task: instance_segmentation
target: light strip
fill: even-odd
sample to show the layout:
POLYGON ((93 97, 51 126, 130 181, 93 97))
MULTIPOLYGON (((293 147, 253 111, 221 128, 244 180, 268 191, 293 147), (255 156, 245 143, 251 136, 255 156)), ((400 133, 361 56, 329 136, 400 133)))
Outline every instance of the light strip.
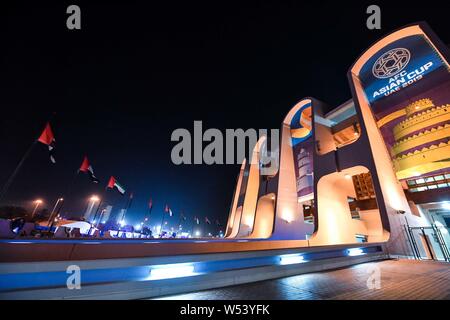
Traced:
POLYGON ((194 272, 194 264, 190 263, 179 263, 177 264, 156 265, 150 267, 150 274, 147 280, 154 280, 167 279, 185 277, 196 275, 197 273, 194 272))
POLYGON ((347 255, 350 256, 357 256, 365 254, 361 248, 351 248, 347 250, 347 255))
POLYGON ((19 241, 11 241, 7 243, 16 244, 30 244, 33 242, 19 241))
POLYGON ((284 265, 297 264, 306 262, 303 256, 298 254, 286 254, 288 255, 284 255, 280 256, 280 265, 284 265))

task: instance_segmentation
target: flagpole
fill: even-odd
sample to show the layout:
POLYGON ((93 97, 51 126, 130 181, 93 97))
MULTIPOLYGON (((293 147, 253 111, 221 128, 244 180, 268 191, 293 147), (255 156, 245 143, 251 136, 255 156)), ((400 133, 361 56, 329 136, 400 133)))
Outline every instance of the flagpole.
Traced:
POLYGON ((180 215, 178 227, 178 231, 180 231, 181 222, 183 213, 182 212, 181 210, 180 215))
POLYGON ((160 234, 159 235, 161 239, 163 229, 163 225, 165 216, 165 209, 163 212, 161 224, 160 230, 160 234))
POLYGON ((145 223, 147 220, 147 224, 148 226, 150 222, 150 218, 153 205, 151 205, 150 207, 149 205, 148 214, 148 218, 144 213, 144 225, 145 227, 145 223))
POLYGON ((27 150, 21 159, 13 172, 3 187, 1 192, 0 195, 0 202, 2 201, 5 195, 22 166, 25 161, 29 156, 34 147, 37 143, 36 139, 27 150))
POLYGON ((124 221, 126 214, 128 210, 131 206, 132 198, 133 194, 131 191, 130 196, 126 201, 125 207, 123 213, 121 220, 122 221, 124 221))
POLYGON ((194 231, 195 227, 194 229, 195 225, 199 225, 200 224, 196 222, 199 221, 197 216, 195 216, 195 218, 192 223, 191 228, 191 232, 192 236, 195 236, 194 231))
MULTIPOLYGON (((153 205, 149 208, 148 215, 148 224, 150 222, 151 214, 153 206, 153 205)), ((145 220, 145 217, 144 218, 145 220)))
POLYGON ((191 235, 193 236, 194 235, 194 231, 195 219, 193 219, 191 225, 191 229, 190 227, 191 231, 191 235))
POLYGON ((119 225, 122 221, 124 221, 126 214, 127 209, 129 200, 129 198, 126 198, 125 202, 125 206, 123 208, 122 214, 119 221, 119 225))
MULTIPOLYGON (((37 144, 38 140, 39 139, 35 139, 22 157, 15 169, 3 187, 0 193, 0 202, 3 200, 6 193, 10 187, 17 174, 21 168, 26 159, 28 158, 35 145, 37 144)), ((49 119, 46 123, 50 123, 53 119, 56 113, 57 112, 53 112, 49 119)))

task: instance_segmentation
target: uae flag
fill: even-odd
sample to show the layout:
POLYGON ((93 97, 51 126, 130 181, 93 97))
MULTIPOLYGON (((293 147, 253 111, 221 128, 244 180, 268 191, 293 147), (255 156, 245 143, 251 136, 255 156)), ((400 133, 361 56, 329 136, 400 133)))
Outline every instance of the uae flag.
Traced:
POLYGON ((164 211, 167 213, 169 213, 169 215, 171 218, 173 214, 172 211, 168 205, 166 204, 164 211))
POLYGON ((50 125, 50 123, 47 123, 45 128, 38 139, 38 143, 39 142, 48 146, 50 160, 52 163, 56 163, 56 161, 54 157, 54 153, 55 141, 54 135, 50 125))
POLYGON ((151 197, 149 200, 148 206, 150 211, 153 207, 153 202, 151 197))
POLYGON ((194 221, 197 223, 195 224, 200 224, 199 218, 195 216, 194 219, 194 221))
POLYGON ((209 224, 210 226, 211 223, 208 218, 208 217, 205 216, 205 223, 209 224))
POLYGON ((122 195, 123 195, 125 194, 125 190, 116 180, 113 176, 111 176, 107 186, 107 188, 114 189, 114 188, 122 195))
POLYGON ((183 221, 186 221, 186 217, 183 212, 181 212, 180 217, 183 221))
POLYGON ((92 181, 92 182, 97 183, 99 183, 99 181, 96 177, 93 170, 92 166, 91 166, 87 157, 86 155, 79 169, 79 172, 87 173, 92 181))

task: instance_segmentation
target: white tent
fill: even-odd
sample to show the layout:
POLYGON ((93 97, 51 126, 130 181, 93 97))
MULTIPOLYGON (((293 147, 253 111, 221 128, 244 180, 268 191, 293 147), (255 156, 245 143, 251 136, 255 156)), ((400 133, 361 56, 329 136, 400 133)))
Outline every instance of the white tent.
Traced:
POLYGON ((79 228, 81 233, 86 235, 91 227, 91 224, 87 222, 83 221, 77 221, 63 220, 57 223, 58 227, 75 228, 79 228))

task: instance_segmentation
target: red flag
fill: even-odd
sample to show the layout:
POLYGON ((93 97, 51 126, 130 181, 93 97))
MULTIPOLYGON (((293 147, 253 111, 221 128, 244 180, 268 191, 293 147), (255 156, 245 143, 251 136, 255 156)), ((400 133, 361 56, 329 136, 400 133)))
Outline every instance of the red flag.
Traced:
POLYGON ((148 205, 150 210, 151 208, 152 210, 153 205, 152 198, 150 198, 149 201, 148 205))
POLYGON ((116 181, 114 177, 112 176, 111 176, 108 183, 107 188, 112 188, 110 189, 114 188, 115 183, 116 181))
POLYGON ((45 128, 38 139, 38 143, 39 142, 48 146, 50 160, 52 163, 56 163, 56 161, 54 157, 53 151, 55 143, 55 140, 53 132, 51 128, 50 123, 47 123, 45 128))
POLYGON ((87 156, 85 156, 81 165, 79 169, 79 171, 83 172, 87 172, 88 171, 90 166, 87 156))
POLYGON ((168 205, 166 204, 164 211, 167 213, 169 213, 169 216, 172 217, 172 211, 168 205))
POLYGON ((116 189, 121 195, 125 194, 125 190, 116 180, 113 176, 111 176, 107 186, 107 188, 111 188, 112 189, 116 188, 116 189))
POLYGON ((99 181, 96 177, 93 170, 92 166, 91 166, 87 157, 88 156, 85 156, 81 165, 79 169, 80 172, 88 173, 89 175, 89 176, 94 183, 98 183, 99 181))
POLYGON ((41 134, 38 140, 40 142, 46 145, 50 145, 55 141, 53 133, 51 128, 50 123, 47 123, 45 128, 43 132, 41 134))

